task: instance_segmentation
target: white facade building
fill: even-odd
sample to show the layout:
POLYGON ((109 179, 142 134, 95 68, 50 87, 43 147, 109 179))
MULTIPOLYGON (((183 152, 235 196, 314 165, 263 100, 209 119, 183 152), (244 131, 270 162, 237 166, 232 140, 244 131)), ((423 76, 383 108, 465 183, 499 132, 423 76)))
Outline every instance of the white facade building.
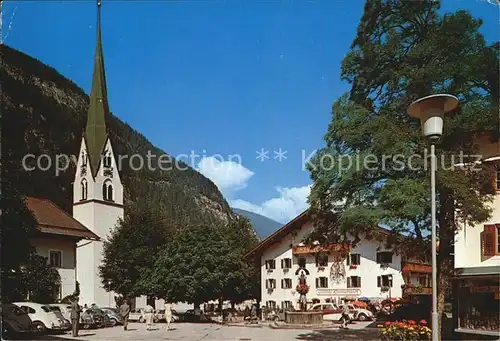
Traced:
POLYGON ((330 248, 327 256, 320 256, 327 249, 305 246, 302 242, 309 233, 313 231, 313 226, 306 211, 281 228, 258 245, 250 252, 248 256, 260 258, 261 269, 262 303, 271 308, 285 308, 292 306, 297 309, 299 308, 298 300, 300 295, 296 292, 300 268, 305 268, 308 273, 305 278, 310 289, 307 295, 308 302, 330 300, 337 302, 344 298, 357 298, 361 297, 378 298, 398 298, 402 296, 402 285, 405 284, 401 269, 402 265, 401 256, 385 249, 383 243, 373 240, 362 239, 351 251, 347 259, 339 259, 334 245, 330 248))
POLYGON ((58 271, 61 278, 61 282, 55 293, 56 299, 61 299, 74 293, 76 288, 76 255, 77 243, 82 240, 88 243, 99 240, 99 237, 56 205, 50 200, 41 198, 27 197, 26 202, 27 207, 32 213, 37 223, 37 234, 29 241, 35 249, 37 254, 47 258, 48 264, 53 267, 58 271))
POLYGON ((119 220, 124 215, 123 202, 123 188, 113 150, 106 128, 106 119, 110 114, 108 103, 100 27, 100 2, 98 4, 97 43, 94 64, 94 72, 85 132, 81 143, 73 188, 73 217, 87 227, 101 239, 100 241, 86 242, 80 242, 76 250, 77 272, 77 279, 80 284, 80 303, 90 305, 94 303, 100 306, 115 306, 114 293, 105 291, 98 271, 103 259, 103 241, 107 239, 119 220))
POLYGON ((494 198, 491 204, 492 214, 488 221, 476 225, 470 224, 460 225, 455 237, 454 252, 454 259, 456 271, 456 279, 454 285, 454 297, 458 297, 454 303, 455 331, 466 338, 490 337, 497 340, 500 333, 500 202, 500 142, 493 143, 485 137, 478 140, 479 150, 483 157, 482 164, 490 166, 492 183, 491 188, 486 191, 494 198))

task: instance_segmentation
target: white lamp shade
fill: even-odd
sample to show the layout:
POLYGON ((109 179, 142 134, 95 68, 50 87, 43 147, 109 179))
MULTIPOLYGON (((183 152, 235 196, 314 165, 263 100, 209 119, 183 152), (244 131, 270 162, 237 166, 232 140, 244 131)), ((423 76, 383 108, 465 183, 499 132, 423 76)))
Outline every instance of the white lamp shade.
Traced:
POLYGON ((421 98, 411 104, 408 109, 408 114, 413 117, 418 118, 421 120, 422 131, 424 136, 429 137, 438 137, 442 135, 443 129, 443 120, 444 114, 456 108, 458 104, 458 99, 454 96, 446 94, 438 94, 421 98))

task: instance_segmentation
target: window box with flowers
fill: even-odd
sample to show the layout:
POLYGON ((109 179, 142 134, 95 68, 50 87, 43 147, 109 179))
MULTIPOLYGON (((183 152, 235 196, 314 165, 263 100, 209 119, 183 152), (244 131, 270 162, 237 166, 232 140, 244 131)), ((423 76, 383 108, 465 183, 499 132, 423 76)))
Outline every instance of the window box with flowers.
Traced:
POLYGON ((357 269, 358 265, 356 264, 351 264, 350 267, 350 269, 354 269, 352 270, 357 269))

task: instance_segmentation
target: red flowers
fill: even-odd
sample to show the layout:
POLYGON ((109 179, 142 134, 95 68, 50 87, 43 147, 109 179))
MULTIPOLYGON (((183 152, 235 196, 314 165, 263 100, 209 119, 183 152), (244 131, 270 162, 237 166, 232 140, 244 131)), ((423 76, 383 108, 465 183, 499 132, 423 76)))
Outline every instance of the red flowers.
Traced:
POLYGON ((305 295, 307 294, 309 290, 309 286, 306 284, 298 284, 296 288, 296 291, 301 295, 305 295))
POLYGON ((423 326, 427 325, 427 321, 423 319, 423 320, 420 321, 420 325, 424 325, 423 326))

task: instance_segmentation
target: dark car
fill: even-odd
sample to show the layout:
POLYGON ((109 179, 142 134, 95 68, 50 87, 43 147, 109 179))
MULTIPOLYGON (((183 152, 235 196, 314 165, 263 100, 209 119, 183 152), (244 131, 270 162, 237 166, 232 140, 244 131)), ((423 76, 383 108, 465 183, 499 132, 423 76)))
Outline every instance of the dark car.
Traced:
POLYGON ((31 319, 26 312, 17 306, 12 304, 2 304, 0 308, 1 322, 1 333, 2 339, 14 338, 18 338, 35 335, 37 332, 37 330, 31 319))
POLYGON ((83 319, 88 319, 86 318, 91 317, 92 323, 92 325, 85 325, 84 328, 101 328, 106 326, 107 324, 110 325, 110 321, 108 316, 101 309, 95 308, 91 308, 86 310, 85 310, 83 314, 83 319))
POLYGON ((112 326, 118 325, 122 325, 124 322, 123 318, 119 312, 116 308, 102 307, 104 308, 100 308, 107 316, 109 319, 109 324, 112 326))

